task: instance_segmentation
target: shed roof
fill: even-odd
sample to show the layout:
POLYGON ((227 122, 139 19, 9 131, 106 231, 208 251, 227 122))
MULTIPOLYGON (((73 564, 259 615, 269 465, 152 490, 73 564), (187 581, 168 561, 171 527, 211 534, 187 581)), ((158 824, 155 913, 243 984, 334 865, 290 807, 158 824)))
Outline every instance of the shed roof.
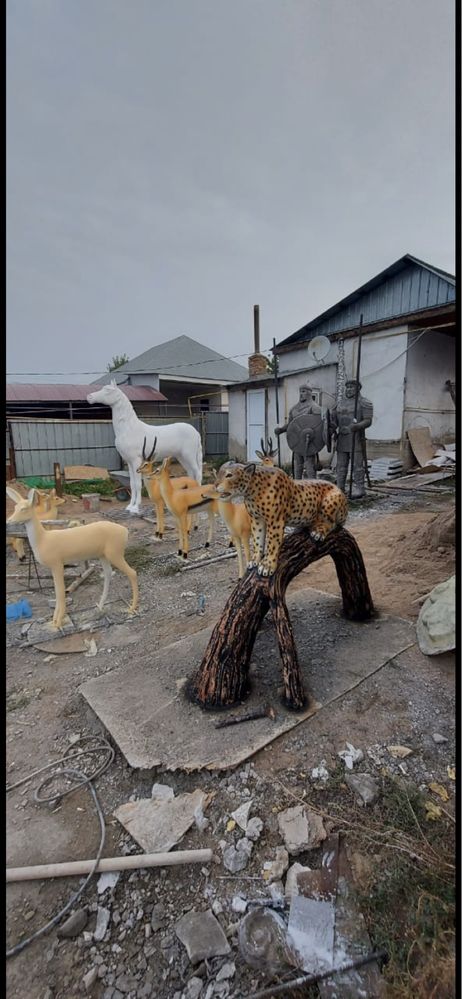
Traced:
MULTIPOLYGON (((50 384, 8 383, 6 387, 6 402, 55 402, 62 403, 75 401, 79 402, 86 401, 88 394, 98 389, 95 383, 88 385, 64 384, 50 384)), ((148 386, 121 386, 122 390, 131 402, 148 402, 167 401, 166 396, 160 392, 148 386)))
POLYGON ((185 378, 199 382, 210 381, 220 385, 240 381, 246 376, 246 368, 186 335, 181 335, 169 341, 156 345, 122 365, 111 373, 98 378, 98 384, 105 384, 113 378, 121 385, 130 374, 156 374, 180 381, 185 378))
POLYGON ((455 303, 456 292, 454 276, 409 254, 405 254, 387 268, 276 345, 275 349, 311 339, 315 336, 333 334, 357 327, 362 313, 364 325, 382 322, 441 306, 455 303))

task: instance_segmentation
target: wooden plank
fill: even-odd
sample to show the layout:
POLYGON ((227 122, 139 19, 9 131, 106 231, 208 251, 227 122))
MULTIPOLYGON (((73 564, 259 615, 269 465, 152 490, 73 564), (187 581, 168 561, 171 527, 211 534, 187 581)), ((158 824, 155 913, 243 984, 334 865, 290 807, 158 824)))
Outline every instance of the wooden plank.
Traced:
POLYGON ((414 455, 419 465, 423 466, 433 458, 435 454, 435 447, 432 441, 430 431, 428 427, 411 428, 406 432, 414 455))
POLYGON ((77 465, 73 466, 64 466, 64 477, 66 482, 78 481, 97 480, 95 479, 108 480, 110 477, 107 468, 88 465, 77 465))

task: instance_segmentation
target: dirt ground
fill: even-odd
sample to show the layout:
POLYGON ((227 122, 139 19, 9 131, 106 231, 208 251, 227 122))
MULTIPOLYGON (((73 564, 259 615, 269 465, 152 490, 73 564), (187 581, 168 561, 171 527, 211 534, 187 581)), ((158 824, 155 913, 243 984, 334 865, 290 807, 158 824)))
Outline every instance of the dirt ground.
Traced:
MULTIPOLYGON (((237 950, 238 917, 230 904, 238 891, 252 898, 266 894, 260 870, 280 843, 275 813, 301 797, 329 811, 340 794, 351 825, 333 822, 330 828, 361 826, 363 812, 338 778, 338 753, 348 741, 364 752, 368 770, 384 780, 403 777, 427 795, 432 781, 446 788, 445 810, 453 810, 453 789, 447 770, 454 765, 454 654, 424 658, 415 645, 400 656, 399 669, 392 661, 345 696, 256 755, 248 765, 233 773, 168 774, 131 771, 120 753, 95 784, 108 825, 104 856, 140 851, 113 817, 114 808, 131 798, 149 797, 153 780, 169 784, 177 794, 198 787, 215 793, 207 814, 211 824, 202 832, 194 828, 182 840, 180 848, 210 847, 220 856, 219 841, 233 842, 236 833, 225 830, 230 812, 251 795, 254 814, 263 818, 264 830, 244 873, 231 877, 220 862, 206 867, 173 868, 122 874, 115 888, 98 897, 94 878, 76 908, 87 908, 90 918, 85 931, 73 939, 58 940, 55 929, 7 961, 8 999, 70 999, 88 993, 102 999, 237 996, 251 994, 268 979, 244 964, 237 950), (208 909, 214 902, 232 951, 193 969, 174 931, 175 922, 189 909, 208 909), (102 942, 92 939, 98 905, 110 909, 110 926, 102 942), (310 777, 310 771, 324 760, 333 780, 321 790, 310 777), (412 753, 404 761, 392 759, 385 749, 389 744, 411 746, 412 753), (159 930, 150 925, 153 905, 163 903, 163 921, 159 930), (217 974, 225 960, 236 963, 232 978, 220 981, 217 974), (202 979, 202 986, 187 985, 192 977, 202 979), (447 741, 434 741, 435 732, 447 741)), ((130 662, 137 653, 164 647, 215 622, 237 579, 237 559, 200 565, 207 528, 203 518, 192 536, 191 569, 179 571, 172 523, 162 542, 152 540, 153 524, 139 517, 126 517, 122 503, 102 503, 99 515, 84 515, 81 501, 67 498, 61 516, 89 520, 108 515, 128 524, 130 535, 128 559, 139 568, 140 614, 129 622, 95 631, 97 655, 89 658, 81 652, 53 657, 26 644, 23 621, 7 624, 7 780, 9 784, 64 754, 76 737, 101 733, 101 726, 77 690, 85 680, 122 667, 130 674, 130 662)), ((420 541, 438 513, 451 513, 454 501, 450 489, 433 493, 377 495, 353 510, 346 526, 356 538, 363 555, 376 612, 416 620, 424 596, 454 571, 454 546, 446 541, 433 547, 420 541)), ((63 799, 55 808, 36 804, 32 796, 40 778, 7 795, 7 865, 15 866, 94 857, 98 839, 98 824, 89 792, 83 789, 63 799)), ((79 878, 9 884, 7 892, 7 944, 10 948, 51 918, 79 886, 79 878)), ((27 596, 36 619, 51 617, 52 588, 27 587, 27 570, 7 547, 7 601, 27 596)), ((290 590, 309 587, 338 595, 334 563, 325 559, 304 570, 291 585, 290 590)), ((96 573, 74 593, 70 610, 94 608, 103 584, 96 573)), ((109 600, 129 599, 127 580, 117 573, 112 580, 109 600)), ((210 556, 228 552, 225 529, 220 525, 210 556)), ((360 888, 370 884, 361 874, 361 856, 356 866, 360 888)), ((420 995, 425 993, 390 990, 389 995, 420 995)), ((452 995, 451 982, 437 999, 452 995)), ((370 873, 372 860, 363 854, 363 863, 370 873)))

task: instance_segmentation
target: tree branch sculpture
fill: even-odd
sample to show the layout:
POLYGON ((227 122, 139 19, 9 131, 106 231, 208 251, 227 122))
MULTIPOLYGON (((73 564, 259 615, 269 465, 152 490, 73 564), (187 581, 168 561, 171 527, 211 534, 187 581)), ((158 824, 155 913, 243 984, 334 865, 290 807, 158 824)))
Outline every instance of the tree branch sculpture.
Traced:
POLYGON ((283 702, 287 708, 297 711, 305 709, 309 702, 305 691, 285 595, 287 587, 291 580, 310 564, 328 555, 332 558, 335 564, 343 601, 343 613, 350 620, 363 621, 371 618, 375 613, 361 552, 353 536, 343 528, 336 529, 323 541, 314 542, 310 537, 309 527, 301 527, 285 538, 280 549, 276 571, 271 577, 261 577, 255 569, 249 570, 233 590, 213 631, 199 669, 186 688, 187 698, 205 709, 215 710, 233 707, 242 702, 250 691, 249 673, 250 661, 256 636, 269 609, 272 613, 281 658, 284 693, 283 702))

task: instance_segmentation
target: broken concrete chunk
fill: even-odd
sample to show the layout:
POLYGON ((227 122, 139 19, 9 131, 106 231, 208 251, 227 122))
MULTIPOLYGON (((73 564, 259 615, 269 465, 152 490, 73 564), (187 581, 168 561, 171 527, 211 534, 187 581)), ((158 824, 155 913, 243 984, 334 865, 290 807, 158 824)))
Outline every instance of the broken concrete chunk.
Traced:
POLYGON ((249 816, 250 811, 252 803, 252 799, 251 799, 242 805, 233 812, 231 813, 231 817, 244 832, 246 832, 249 816))
POLYGON ((275 859, 272 861, 265 862, 263 866, 263 878, 270 883, 276 881, 280 880, 287 869, 289 861, 289 857, 287 851, 284 847, 280 846, 276 848, 275 855, 275 859))
POLYGON ((58 928, 57 933, 58 937, 63 938, 72 938, 79 935, 84 930, 88 920, 88 913, 86 909, 80 909, 75 912, 58 928))
POLYGON ((98 967, 93 967, 83 976, 83 983, 85 991, 89 992, 97 980, 98 976, 98 967))
POLYGON ((202 990, 203 982, 201 978, 197 977, 192 977, 188 982, 186 987, 182 995, 186 999, 198 999, 202 990))
POLYGON ((220 924, 211 911, 210 909, 204 912, 188 912, 175 924, 175 933, 186 948, 191 963, 196 964, 203 960, 223 955, 227 955, 230 951, 230 947, 220 924))
POLYGON ((226 848, 223 853, 223 862, 225 867, 232 873, 236 873, 244 869, 247 865, 253 849, 253 844, 244 836, 235 847, 231 845, 226 848))
POLYGON ((248 904, 246 899, 239 895, 233 897, 231 905, 232 911, 238 913, 245 913, 248 904))
POLYGON ((333 901, 317 900, 299 895, 292 896, 289 916, 288 931, 290 940, 300 959, 300 965, 304 971, 310 974, 320 974, 332 968, 333 964, 335 913, 333 901))
POLYGON ((347 769, 352 770, 355 763, 363 762, 364 758, 364 754, 361 749, 357 749, 350 743, 346 742, 347 749, 341 751, 337 754, 344 762, 347 769))
POLYGON ((96 942, 100 942, 103 940, 108 928, 110 920, 110 911, 106 908, 98 906, 96 926, 93 937, 96 942))
POLYGON ((432 735, 433 741, 437 744, 443 744, 448 742, 448 739, 439 733, 433 733, 432 735))
POLYGON ((375 778, 368 774, 353 775, 347 774, 344 779, 348 785, 358 796, 361 801, 365 804, 372 804, 377 798, 379 794, 379 786, 375 778))
POLYGON ((99 878, 97 884, 97 893, 102 894, 108 889, 113 889, 116 885, 120 877, 120 872, 104 872, 99 878))
POLYGON ((157 902, 153 907, 151 918, 151 928, 153 932, 157 932, 160 929, 165 925, 166 917, 166 910, 164 904, 161 902, 157 902))
POLYGON ((288 870, 285 885, 285 895, 289 898, 302 892, 301 885, 299 881, 300 875, 311 873, 311 869, 302 865, 296 861, 288 870))
POLYGON ((316 781, 326 782, 330 776, 329 770, 327 769, 326 760, 321 760, 320 764, 316 767, 311 770, 311 778, 316 781))
POLYGON ((168 851, 181 840, 186 832, 194 822, 195 812, 199 806, 204 810, 213 796, 197 789, 190 794, 186 793, 167 800, 159 799, 142 799, 122 805, 114 812, 115 816, 146 853, 151 853, 168 851))
POLYGON ((259 839, 264 826, 262 819, 257 816, 255 816, 248 821, 246 829, 246 837, 255 843, 259 839))
POLYGON ((217 982, 233 978, 236 972, 236 967, 234 962, 226 962, 221 968, 216 976, 216 980, 217 982))
POLYGON ((278 813, 278 825, 288 851, 291 855, 297 855, 306 850, 315 848, 326 838, 327 834, 321 817, 306 806, 298 805, 278 813))
POLYGON ((174 791, 169 785, 157 783, 154 783, 152 787, 151 794, 151 798, 153 799, 165 801, 168 800, 172 800, 174 797, 174 791))

